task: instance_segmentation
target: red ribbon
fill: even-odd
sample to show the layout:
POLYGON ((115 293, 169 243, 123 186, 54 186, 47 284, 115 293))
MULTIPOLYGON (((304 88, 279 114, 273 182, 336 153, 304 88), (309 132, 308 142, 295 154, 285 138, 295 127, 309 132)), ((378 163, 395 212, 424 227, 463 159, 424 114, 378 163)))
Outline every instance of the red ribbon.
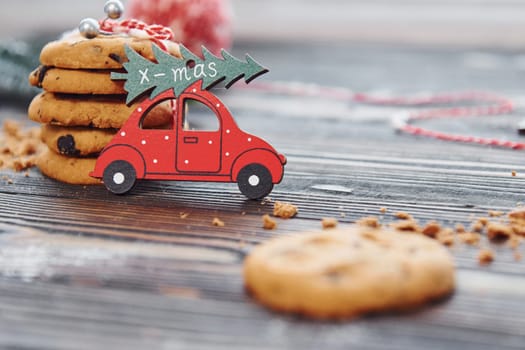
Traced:
POLYGON ((150 25, 142 21, 135 19, 128 19, 120 21, 115 21, 106 19, 101 21, 100 22, 100 30, 107 33, 111 33, 120 34, 118 33, 129 34, 134 29, 143 31, 147 36, 164 50, 167 51, 167 46, 161 41, 166 40, 172 40, 174 36, 173 31, 168 27, 156 24, 150 25))
POLYGON ((416 126, 412 124, 418 121, 441 118, 457 118, 508 114, 514 111, 513 103, 507 98, 495 94, 482 92, 462 92, 432 95, 427 97, 378 97, 363 93, 357 93, 348 89, 299 83, 258 82, 245 86, 249 89, 286 95, 308 97, 317 97, 383 106, 410 107, 422 107, 427 106, 431 108, 426 110, 403 113, 402 117, 394 120, 396 129, 404 133, 447 141, 470 143, 508 148, 516 150, 525 150, 525 143, 465 135, 461 135, 436 131, 416 126), (446 108, 437 108, 432 105, 447 104, 460 104, 456 107, 446 108))

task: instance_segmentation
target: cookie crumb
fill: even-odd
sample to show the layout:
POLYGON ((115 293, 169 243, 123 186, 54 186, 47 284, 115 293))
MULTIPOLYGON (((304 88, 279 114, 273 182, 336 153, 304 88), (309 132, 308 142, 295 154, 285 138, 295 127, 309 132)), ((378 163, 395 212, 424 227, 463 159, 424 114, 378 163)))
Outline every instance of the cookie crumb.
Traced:
POLYGON ((518 223, 512 222, 510 225, 515 235, 525 237, 525 224, 523 223, 518 223))
POLYGON ((379 223, 379 219, 376 217, 365 217, 356 221, 356 224, 360 226, 364 226, 374 228, 378 228, 382 225, 379 223))
POLYGON ((514 260, 517 261, 521 261, 522 259, 522 254, 520 252, 516 251, 515 251, 513 255, 514 256, 514 260))
POLYGON ((432 238, 436 238, 437 234, 440 232, 441 228, 441 226, 435 221, 429 221, 422 230, 422 233, 427 236, 432 238))
POLYGON ((322 218, 321 222, 322 224, 322 228, 324 229, 328 229, 337 227, 338 223, 337 219, 333 218, 322 218))
POLYGON ((495 255, 493 251, 489 249, 483 248, 485 249, 481 249, 478 254, 478 261, 480 265, 487 265, 493 262, 495 255))
POLYGON ((508 240, 513 234, 513 232, 512 228, 506 225, 492 222, 487 225, 487 236, 490 241, 496 242, 500 242, 508 240))
POLYGON ((272 199, 271 198, 267 196, 268 197, 264 197, 261 201, 260 204, 263 205, 264 205, 268 204, 272 202, 272 199))
POLYGON ((513 170, 511 173, 511 174, 514 178, 517 174, 517 172, 513 170))
POLYGON ((387 208, 386 207, 382 207, 378 210, 381 211, 379 212, 383 214, 387 212, 387 208))
POLYGON ((7 168, 14 170, 18 172, 33 167, 36 163, 36 159, 39 151, 44 149, 43 144, 40 140, 40 128, 36 127, 26 130, 22 127, 23 123, 13 120, 6 120, 3 124, 2 132, 0 135, 0 169, 7 168))
POLYGON ((474 232, 478 232, 478 233, 482 231, 484 226, 481 222, 477 221, 478 222, 473 223, 471 229, 474 232))
MULTIPOLYGON (((399 218, 409 218, 399 220, 388 224, 389 228, 399 231, 419 233, 435 239, 440 243, 446 246, 452 246, 456 244, 465 244, 477 247, 482 247, 482 242, 501 243, 505 242, 507 247, 513 250, 514 254, 521 259, 521 254, 518 250, 525 238, 525 208, 518 207, 509 212, 490 210, 487 217, 480 217, 470 216, 471 223, 469 229, 462 223, 458 223, 451 227, 446 227, 434 220, 428 221, 424 226, 420 227, 417 220, 415 220, 411 214, 403 212, 398 212, 394 215, 399 218)), ((357 225, 375 228, 381 226, 377 217, 364 217, 355 221, 357 225)), ((488 249, 484 249, 489 252, 482 251, 480 259, 485 262, 479 264, 487 264, 494 259, 495 253, 488 249)))
POLYGON ((180 219, 187 219, 185 218, 189 217, 189 213, 184 212, 180 212, 179 215, 180 219))
POLYGON ((519 209, 511 211, 508 215, 509 219, 516 220, 525 220, 525 209, 519 209))
POLYGON ((416 221, 412 219, 407 219, 401 221, 395 222, 390 224, 390 227, 396 230, 401 231, 417 232, 421 232, 421 231, 416 221))
POLYGON ((262 216, 263 222, 263 228, 267 230, 272 230, 276 228, 277 226, 277 224, 275 220, 271 218, 268 214, 266 214, 262 216))
POLYGON ((518 248, 521 243, 522 238, 516 235, 512 235, 508 241, 508 246, 514 249, 518 248))
POLYGON ((224 227, 225 225, 225 223, 221 220, 219 218, 215 217, 212 222, 212 225, 215 226, 220 227, 224 227))
POLYGON ((502 211, 490 210, 488 213, 489 216, 492 217, 498 217, 503 216, 504 213, 502 211))
POLYGON ((26 159, 23 160, 17 159, 12 162, 12 167, 15 171, 19 172, 23 170, 27 169, 33 166, 34 164, 34 162, 26 159))
POLYGON ((285 202, 275 201, 273 210, 273 214, 274 216, 286 219, 294 217, 297 214, 298 210, 297 206, 294 205, 290 203, 285 202))
POLYGON ((456 233, 465 233, 466 231, 464 225, 460 224, 456 224, 455 229, 456 233))
POLYGON ((467 244, 471 245, 475 245, 479 243, 481 239, 481 235, 479 233, 473 232, 462 232, 464 233, 459 233, 457 236, 460 241, 467 244))
POLYGON ((446 246, 450 246, 454 245, 455 241, 455 237, 454 232, 452 229, 448 228, 444 228, 436 235, 436 239, 442 244, 446 246))
POLYGON ((3 125, 3 129, 5 134, 9 136, 13 137, 17 139, 21 139, 22 138, 20 132, 21 128, 21 124, 13 120, 6 120, 3 125))
POLYGON ((489 223, 489 219, 485 217, 481 217, 479 218, 478 218, 477 222, 483 226, 483 227, 487 225, 489 223))
POLYGON ((405 212, 399 211, 401 212, 397 212, 393 215, 397 218, 403 220, 410 220, 414 218, 409 214, 405 212))

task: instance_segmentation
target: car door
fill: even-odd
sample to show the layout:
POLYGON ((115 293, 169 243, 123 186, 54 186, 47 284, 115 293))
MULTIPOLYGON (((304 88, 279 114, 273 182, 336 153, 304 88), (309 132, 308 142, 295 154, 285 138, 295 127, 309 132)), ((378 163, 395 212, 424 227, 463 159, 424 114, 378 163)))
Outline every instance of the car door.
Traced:
POLYGON ((179 105, 182 116, 179 121, 177 136, 177 144, 176 167, 178 172, 185 173, 191 172, 200 173, 215 173, 220 171, 221 167, 221 121, 214 106, 205 99, 199 96, 194 95, 191 97, 182 98, 179 105))

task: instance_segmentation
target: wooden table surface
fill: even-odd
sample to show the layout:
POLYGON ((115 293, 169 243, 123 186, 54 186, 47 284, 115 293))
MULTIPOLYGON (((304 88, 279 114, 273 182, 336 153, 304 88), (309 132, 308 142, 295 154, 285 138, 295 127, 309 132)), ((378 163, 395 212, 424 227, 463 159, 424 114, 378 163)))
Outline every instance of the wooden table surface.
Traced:
MULTIPOLYGON (((457 289, 451 298, 412 312, 368 316, 344 323, 317 322, 271 312, 255 303, 244 291, 241 270, 243 258, 251 247, 271 237, 320 227, 322 217, 337 217, 343 226, 368 215, 380 216, 383 223, 392 222, 396 211, 407 211, 422 223, 432 219, 449 226, 470 223, 473 216, 486 216, 489 210, 509 211, 525 200, 525 158, 523 152, 432 140, 395 133, 390 122, 397 108, 369 106, 331 100, 266 94, 236 87, 221 95, 242 128, 266 139, 289 158, 283 182, 274 189, 270 199, 292 202, 300 207, 297 218, 278 221, 278 230, 263 231, 261 215, 271 213, 272 205, 244 199, 233 184, 166 182, 143 182, 128 196, 114 196, 101 186, 87 187, 67 185, 45 178, 34 168, 29 177, 3 169, 0 175, 12 178, 13 184, 0 180, 0 348, 15 349, 390 349, 525 349, 525 261, 515 261, 512 250, 504 245, 494 245, 496 260, 490 266, 479 266, 477 259, 478 248, 460 245, 451 248, 457 268, 457 289), (211 226, 214 216, 226 222, 224 227, 211 226), (388 208, 387 214, 381 215, 380 208, 388 208)), ((431 123, 435 129, 520 140, 514 128, 520 119, 525 93, 524 56, 518 52, 411 48, 385 45, 372 46, 311 43, 239 43, 234 53, 248 52, 272 69, 261 81, 298 81, 345 87, 374 94, 410 94, 477 89, 496 91, 513 99, 519 108, 512 116, 484 117, 431 123)), ((0 118, 25 118, 25 106, 2 104, 0 118)))

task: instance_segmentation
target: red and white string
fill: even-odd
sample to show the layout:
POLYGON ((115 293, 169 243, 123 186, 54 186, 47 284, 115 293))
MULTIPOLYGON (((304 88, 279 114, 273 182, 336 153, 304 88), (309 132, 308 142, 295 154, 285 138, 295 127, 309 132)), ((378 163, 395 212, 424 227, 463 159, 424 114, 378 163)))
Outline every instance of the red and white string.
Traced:
POLYGON ((173 39, 174 35, 173 31, 168 27, 156 24, 151 25, 136 19, 128 19, 120 21, 116 21, 108 19, 100 21, 100 30, 106 33, 123 34, 127 34, 135 36, 143 36, 152 40, 163 50, 167 51, 167 47, 163 41, 173 39))
POLYGON ((423 97, 380 97, 362 93, 356 93, 350 89, 292 82, 258 82, 248 85, 249 89, 271 93, 305 97, 317 97, 342 101, 380 106, 407 107, 428 107, 423 110, 400 113, 393 117, 394 127, 400 132, 418 136, 422 136, 446 141, 470 143, 507 148, 518 150, 525 149, 525 143, 512 141, 440 132, 416 126, 412 124, 421 120, 502 115, 512 113, 514 109, 512 101, 505 97, 493 93, 483 92, 462 92, 430 95, 423 97), (453 107, 431 107, 445 104, 455 105, 453 107))

